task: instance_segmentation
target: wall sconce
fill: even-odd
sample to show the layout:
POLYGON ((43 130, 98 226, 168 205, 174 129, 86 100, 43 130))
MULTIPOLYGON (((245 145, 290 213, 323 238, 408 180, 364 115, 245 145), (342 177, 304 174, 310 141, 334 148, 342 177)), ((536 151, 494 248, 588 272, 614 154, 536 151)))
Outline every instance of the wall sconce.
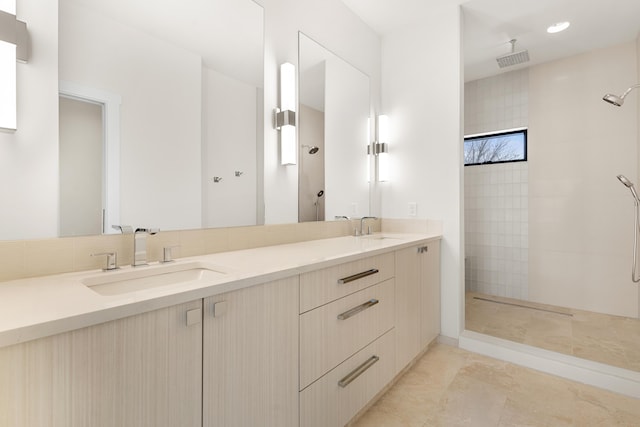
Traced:
POLYGON ((294 165, 297 163, 296 136, 296 112, 296 85, 295 66, 290 63, 285 63, 280 66, 280 108, 275 110, 275 127, 280 133, 281 165, 294 165))
POLYGON ((26 25, 26 23, 16 20, 16 4, 15 0, 2 0, 0 3, 0 95, 0 128, 6 130, 15 131, 17 127, 17 77, 16 60, 23 62, 28 61, 29 51, 28 35, 26 25))
POLYGON ((374 144, 374 151, 377 161, 377 178, 379 182, 384 182, 389 180, 389 163, 388 152, 389 130, 389 120, 387 115, 380 115, 377 119, 377 133, 378 139, 374 144))

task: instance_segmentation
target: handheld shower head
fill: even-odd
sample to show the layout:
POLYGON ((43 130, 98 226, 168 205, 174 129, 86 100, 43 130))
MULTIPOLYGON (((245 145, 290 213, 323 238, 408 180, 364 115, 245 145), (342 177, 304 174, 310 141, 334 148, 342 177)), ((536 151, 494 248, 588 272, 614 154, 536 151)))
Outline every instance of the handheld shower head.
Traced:
POLYGON ((625 97, 629 94, 632 90, 640 87, 640 84, 636 84, 628 88, 623 94, 619 96, 612 94, 606 94, 602 99, 606 102, 619 107, 623 105, 625 97))
POLYGON ((627 188, 629 188, 632 194, 635 199, 636 203, 640 203, 640 199, 635 189, 634 185, 628 178, 623 175, 618 175, 617 177, 620 182, 624 184, 627 188))

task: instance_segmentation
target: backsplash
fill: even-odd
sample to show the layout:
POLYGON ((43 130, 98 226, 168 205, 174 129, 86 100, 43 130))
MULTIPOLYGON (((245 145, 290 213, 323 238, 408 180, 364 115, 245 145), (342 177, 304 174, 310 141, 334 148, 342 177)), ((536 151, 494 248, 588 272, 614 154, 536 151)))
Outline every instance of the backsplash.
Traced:
MULTIPOLYGON (((114 235, 55 238, 38 240, 8 241, 0 241, 0 281, 86 270, 98 269, 104 267, 106 262, 105 258, 90 256, 95 253, 116 251, 118 258, 118 266, 131 265, 133 258, 133 235, 114 235)), ((206 254, 297 242, 348 235, 353 232, 353 226, 346 221, 334 221, 243 227, 202 229, 178 231, 163 231, 147 238, 147 257, 150 262, 161 260, 163 247, 176 246, 172 252, 175 259, 206 254)), ((372 229, 380 231, 380 220, 372 222, 372 229)))
MULTIPOLYGON (((133 258, 133 235, 118 235, 72 237, 14 241, 0 241, 0 281, 4 281, 71 272, 99 269, 107 264, 104 256, 90 256, 95 253, 116 252, 119 266, 131 265, 133 258)), ((226 228, 201 229, 178 231, 163 231, 147 238, 147 258, 150 263, 161 260, 163 247, 174 246, 172 253, 174 259, 214 253, 352 235, 355 227, 359 225, 358 220, 338 221, 316 222, 226 228)), ((430 233, 441 234, 441 221, 392 219, 379 219, 368 222, 373 231, 430 233)))

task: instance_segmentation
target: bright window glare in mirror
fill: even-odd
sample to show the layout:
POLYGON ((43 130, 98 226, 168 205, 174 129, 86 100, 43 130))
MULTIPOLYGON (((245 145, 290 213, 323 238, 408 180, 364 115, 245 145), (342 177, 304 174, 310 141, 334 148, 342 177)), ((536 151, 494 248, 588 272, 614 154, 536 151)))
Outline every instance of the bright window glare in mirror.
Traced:
POLYGON ((0 10, 8 13, 14 15, 16 15, 16 1, 14 0, 0 0, 0 10))
POLYGON ((547 28, 547 32, 553 34, 553 33, 557 33, 565 30, 570 26, 570 22, 564 21, 566 22, 560 22, 552 25, 547 28))
POLYGON ((0 76, 3 76, 0 80, 0 108, 0 128, 14 130, 16 129, 16 45, 2 41, 0 41, 0 76))

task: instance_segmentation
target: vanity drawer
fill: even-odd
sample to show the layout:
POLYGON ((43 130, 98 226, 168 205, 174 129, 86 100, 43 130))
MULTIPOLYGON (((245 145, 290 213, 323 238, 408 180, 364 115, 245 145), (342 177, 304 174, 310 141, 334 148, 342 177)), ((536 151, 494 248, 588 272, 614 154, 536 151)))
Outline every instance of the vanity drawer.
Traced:
POLYGON ((387 253, 303 274, 300 277, 300 314, 312 309, 393 277, 395 273, 395 261, 393 253, 387 253))
POLYGON ((333 370, 305 389, 300 394, 300 427, 342 427, 354 416, 384 387, 393 379, 395 372, 395 328, 391 330, 338 366, 333 370))
POLYGON ((393 278, 382 283, 373 286, 308 312, 300 315, 300 389, 304 388, 383 334, 394 326, 395 298, 395 283, 393 278))

